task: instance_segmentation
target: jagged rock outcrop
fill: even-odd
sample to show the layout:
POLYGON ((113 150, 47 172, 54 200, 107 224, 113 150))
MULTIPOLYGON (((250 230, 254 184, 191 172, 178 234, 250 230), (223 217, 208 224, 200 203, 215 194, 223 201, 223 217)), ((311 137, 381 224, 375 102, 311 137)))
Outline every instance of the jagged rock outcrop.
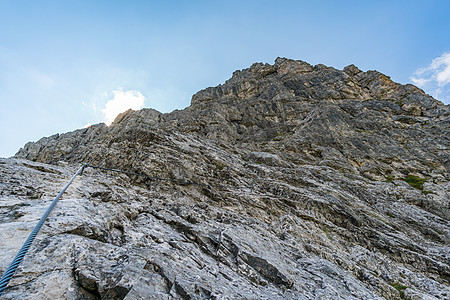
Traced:
MULTIPOLYGON (((304 62, 278 58, 274 65, 255 64, 248 69, 235 72, 232 78, 222 85, 201 91, 193 96, 191 107, 165 115, 149 108, 136 112, 130 111, 119 116, 113 126, 98 125, 66 134, 53 136, 25 146, 16 156, 43 162, 55 162, 62 159, 77 163, 83 160, 99 162, 103 160, 98 157, 99 147, 106 150, 101 155, 108 155, 107 149, 116 148, 124 155, 123 149, 145 151, 150 141, 157 135, 163 138, 171 133, 181 133, 218 142, 226 148, 239 148, 240 152, 256 151, 276 153, 288 161, 319 164, 378 180, 414 173, 443 180, 450 169, 449 139, 450 109, 414 86, 394 83, 386 76, 376 71, 363 72, 351 64, 342 71, 320 65, 312 66, 304 62)), ((131 158, 129 162, 137 162, 131 158)))
MULTIPOLYGON (((224 84, 198 92, 187 109, 166 114, 150 109, 122 113, 110 127, 103 124, 65 134, 55 135, 24 146, 13 159, 0 161, 1 190, 0 211, 2 239, 12 242, 3 244, 2 253, 12 254, 31 225, 26 221, 36 218, 50 198, 82 161, 101 166, 117 168, 152 176, 242 187, 238 189, 164 183, 140 177, 114 174, 88 169, 57 207, 4 298, 43 298, 50 294, 56 298, 79 299, 360 299, 444 299, 450 296, 449 204, 450 199, 450 108, 411 85, 400 85, 377 71, 364 72, 352 65, 340 70, 321 65, 313 66, 304 62, 278 58, 273 65, 255 64, 248 69, 238 71, 224 84)), ((0 262, 0 270, 4 270, 9 262, 5 255, 0 262)))

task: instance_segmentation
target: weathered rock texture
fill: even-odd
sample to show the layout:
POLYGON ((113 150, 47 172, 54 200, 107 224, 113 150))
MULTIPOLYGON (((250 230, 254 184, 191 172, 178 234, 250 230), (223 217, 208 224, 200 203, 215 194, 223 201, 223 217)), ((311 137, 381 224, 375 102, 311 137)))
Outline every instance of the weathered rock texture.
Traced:
POLYGON ((29 143, 12 159, 0 161, 1 190, 0 209, 2 252, 0 271, 5 269, 47 204, 82 162, 160 177, 204 183, 240 186, 236 189, 167 183, 144 178, 89 169, 76 181, 55 209, 5 294, 5 298, 130 299, 442 299, 450 298, 450 225, 450 109, 412 85, 399 85, 377 71, 363 72, 353 65, 342 70, 280 58, 273 65, 256 64, 233 75, 225 84, 201 91, 193 96, 191 107, 165 115, 150 109, 124 112, 109 128, 103 124, 29 143))

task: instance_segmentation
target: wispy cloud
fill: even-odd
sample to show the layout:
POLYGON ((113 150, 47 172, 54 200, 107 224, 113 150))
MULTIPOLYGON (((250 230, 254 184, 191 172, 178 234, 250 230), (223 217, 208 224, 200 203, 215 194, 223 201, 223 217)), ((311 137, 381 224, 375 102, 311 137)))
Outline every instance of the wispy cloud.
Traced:
POLYGON ((125 91, 121 89, 117 90, 113 90, 112 93, 113 98, 106 103, 105 107, 102 111, 105 124, 109 125, 113 122, 117 115, 129 109, 137 110, 144 107, 144 103, 146 99, 139 91, 133 90, 129 90, 125 91))
POLYGON ((436 98, 438 98, 448 104, 450 103, 450 52, 448 52, 443 54, 439 57, 433 59, 429 66, 417 70, 410 79, 414 84, 420 87, 428 92, 436 98))

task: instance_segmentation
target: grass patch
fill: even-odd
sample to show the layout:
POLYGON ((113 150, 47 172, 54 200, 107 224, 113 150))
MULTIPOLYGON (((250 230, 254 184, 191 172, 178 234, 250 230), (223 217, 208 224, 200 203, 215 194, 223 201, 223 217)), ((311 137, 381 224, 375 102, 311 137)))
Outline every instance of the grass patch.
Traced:
POLYGON ((394 102, 401 107, 402 105, 403 107, 404 101, 403 100, 399 100, 399 101, 394 102))
POLYGON ((406 299, 405 295, 404 290, 406 290, 408 287, 401 284, 397 282, 393 283, 391 283, 391 287, 392 285, 398 292, 399 290, 400 296, 401 299, 406 299))
POLYGON ((393 176, 387 176, 385 182, 389 182, 390 183, 394 181, 395 179, 395 177, 393 176))
POLYGON ((422 190, 423 190, 423 185, 426 181, 427 180, 414 175, 409 175, 403 180, 406 182, 411 186, 417 189, 422 190))
POLYGON ((426 195, 431 194, 437 194, 435 192, 426 190, 423 190, 422 193, 426 195))
POLYGON ((220 170, 224 169, 226 166, 225 164, 219 164, 218 166, 217 164, 217 169, 220 170))
POLYGON ((324 233, 329 234, 329 229, 325 227, 319 227, 324 233))
POLYGON ((274 136, 276 137, 281 137, 288 134, 287 132, 282 132, 284 133, 279 133, 274 136))
POLYGON ((360 129, 356 129, 357 132, 360 133, 371 133, 369 131, 360 129))

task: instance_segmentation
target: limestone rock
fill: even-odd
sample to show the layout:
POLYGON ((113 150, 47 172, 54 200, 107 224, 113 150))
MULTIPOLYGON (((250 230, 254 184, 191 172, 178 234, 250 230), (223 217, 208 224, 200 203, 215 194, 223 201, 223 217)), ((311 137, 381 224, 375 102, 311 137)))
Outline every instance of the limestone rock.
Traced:
POLYGON ((194 95, 188 108, 167 114, 148 109, 122 113, 110 127, 102 124, 26 144, 13 159, 0 159, 0 232, 1 248, 0 271, 4 270, 49 202, 82 162, 201 185, 178 184, 139 176, 113 173, 89 168, 74 182, 55 209, 4 295, 5 299, 43 299, 48 297, 62 299, 397 299, 444 299, 450 297, 450 222, 450 108, 411 85, 400 85, 377 71, 362 71, 352 64, 342 70, 278 57, 273 65, 258 63, 236 73, 224 84, 203 90, 194 95))

